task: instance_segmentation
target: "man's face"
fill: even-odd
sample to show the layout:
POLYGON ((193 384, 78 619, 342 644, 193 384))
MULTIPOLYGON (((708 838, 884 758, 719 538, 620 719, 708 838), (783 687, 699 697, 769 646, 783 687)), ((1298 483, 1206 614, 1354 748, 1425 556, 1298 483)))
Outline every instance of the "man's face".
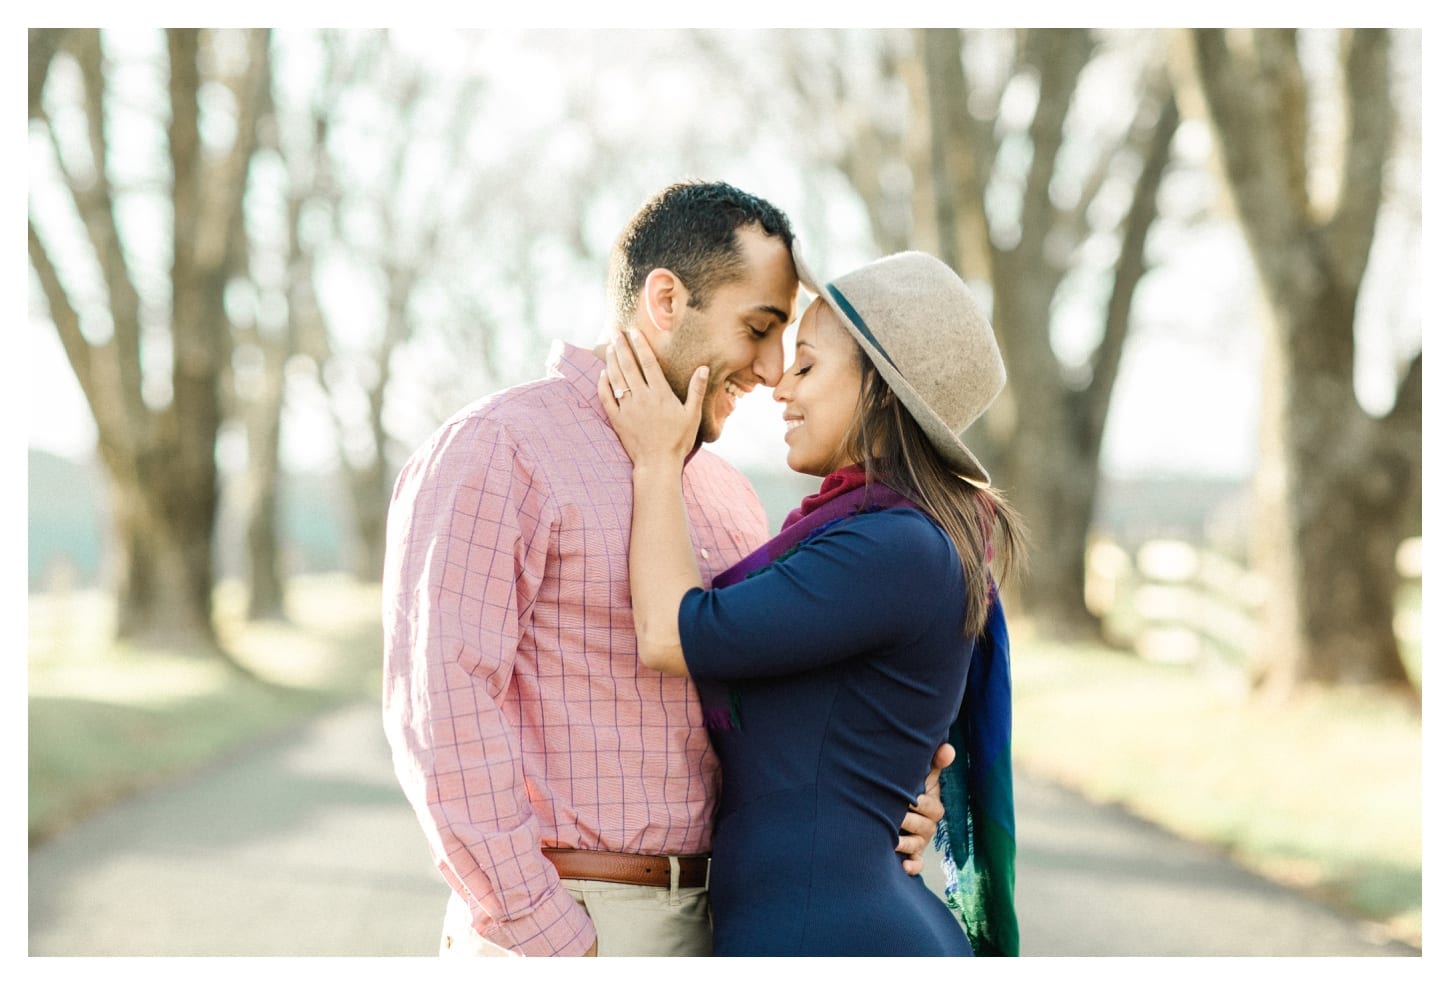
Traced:
POLYGON ((736 232, 745 266, 740 277, 715 289, 705 309, 686 308, 682 324, 674 331, 667 351, 659 353, 663 370, 677 396, 684 401, 692 372, 701 365, 708 365, 710 375, 703 406, 699 435, 701 442, 716 441, 739 396, 760 385, 773 387, 781 378, 784 362, 782 335, 793 319, 798 282, 788 248, 777 238, 768 236, 756 227, 744 227, 736 232))

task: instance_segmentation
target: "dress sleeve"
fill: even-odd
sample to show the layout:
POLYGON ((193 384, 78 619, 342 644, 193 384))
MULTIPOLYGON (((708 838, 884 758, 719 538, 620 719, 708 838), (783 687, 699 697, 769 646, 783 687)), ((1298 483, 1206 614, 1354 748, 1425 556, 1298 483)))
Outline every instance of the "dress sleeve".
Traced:
POLYGON ((961 618, 965 586, 955 548, 930 518, 916 510, 897 509, 845 519, 802 543, 798 550, 739 583, 722 589, 691 589, 680 603, 679 628, 686 663, 692 677, 726 680, 796 673, 912 640, 945 609, 961 618))
POLYGON ((383 584, 384 658, 384 722, 398 776, 446 882, 469 904, 474 924, 491 942, 525 955, 583 954, 595 938, 591 922, 560 884, 557 873, 540 852, 540 831, 525 788, 519 736, 498 706, 513 674, 521 630, 542 578, 550 537, 552 508, 547 485, 503 429, 482 420, 460 422, 407 464, 398 481, 389 515, 388 545, 383 584))

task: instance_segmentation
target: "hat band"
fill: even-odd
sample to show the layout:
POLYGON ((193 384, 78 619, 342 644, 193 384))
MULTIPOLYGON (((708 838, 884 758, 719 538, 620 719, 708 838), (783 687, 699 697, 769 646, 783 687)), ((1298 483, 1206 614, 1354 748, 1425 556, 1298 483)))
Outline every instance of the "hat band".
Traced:
POLYGON ((862 318, 833 283, 826 283, 825 288, 861 334, 891 366, 895 370, 899 373, 899 369, 884 348, 877 340, 862 318))

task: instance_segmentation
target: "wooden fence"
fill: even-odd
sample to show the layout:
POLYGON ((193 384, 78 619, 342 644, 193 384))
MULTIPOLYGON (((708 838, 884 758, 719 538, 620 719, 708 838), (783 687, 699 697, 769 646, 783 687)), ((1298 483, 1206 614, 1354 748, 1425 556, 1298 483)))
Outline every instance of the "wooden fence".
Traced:
MULTIPOLYGON (((1144 542, 1132 553, 1110 540, 1097 540, 1088 548, 1086 598, 1089 609, 1102 618, 1108 636, 1146 659, 1170 663, 1215 664, 1242 668, 1255 640, 1267 587, 1264 578, 1236 561, 1202 546, 1179 540, 1158 539, 1144 542)), ((1402 543, 1396 560, 1404 581, 1418 588, 1422 570, 1422 542, 1417 538, 1402 543)), ((1396 630, 1402 642, 1418 647, 1420 640, 1419 605, 1406 606, 1397 617, 1396 630)))

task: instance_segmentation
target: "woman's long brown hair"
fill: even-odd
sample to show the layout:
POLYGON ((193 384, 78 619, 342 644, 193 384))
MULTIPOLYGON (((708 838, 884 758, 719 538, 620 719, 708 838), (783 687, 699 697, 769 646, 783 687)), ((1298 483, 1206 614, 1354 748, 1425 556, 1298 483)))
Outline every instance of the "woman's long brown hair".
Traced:
POLYGON ((862 371, 861 395, 847 439, 848 455, 865 466, 868 484, 879 482, 912 499, 942 528, 957 549, 965 579, 965 635, 972 638, 981 632, 987 617, 992 589, 991 567, 995 561, 1004 583, 1017 575, 1025 560, 1026 534, 1021 518, 998 489, 976 487, 954 472, 932 446, 920 426, 858 347, 857 354, 862 371), (993 538, 994 528, 1001 536, 993 538))

